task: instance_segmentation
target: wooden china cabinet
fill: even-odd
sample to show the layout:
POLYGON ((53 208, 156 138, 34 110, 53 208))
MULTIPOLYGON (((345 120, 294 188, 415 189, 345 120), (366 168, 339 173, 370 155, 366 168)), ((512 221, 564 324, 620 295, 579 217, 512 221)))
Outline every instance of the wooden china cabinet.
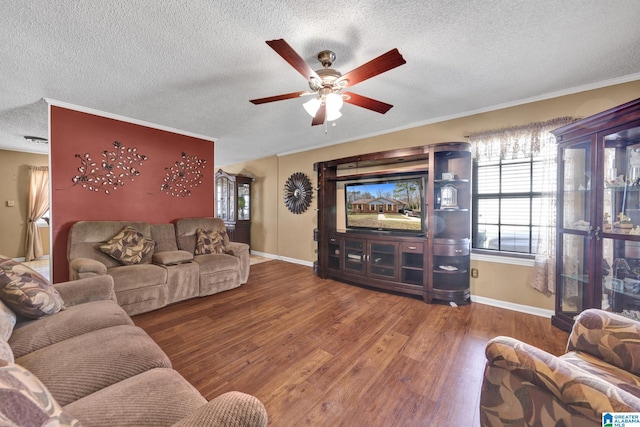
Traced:
POLYGON ((636 319, 640 318, 640 99, 638 99, 554 130, 558 143, 558 192, 557 209, 556 310, 551 322, 560 329, 570 330, 575 315, 588 308, 600 308, 636 319))
POLYGON ((253 180, 251 177, 239 174, 230 174, 219 169, 215 176, 215 212, 217 217, 222 219, 225 223, 229 237, 231 241, 250 244, 251 212, 251 183, 253 180))

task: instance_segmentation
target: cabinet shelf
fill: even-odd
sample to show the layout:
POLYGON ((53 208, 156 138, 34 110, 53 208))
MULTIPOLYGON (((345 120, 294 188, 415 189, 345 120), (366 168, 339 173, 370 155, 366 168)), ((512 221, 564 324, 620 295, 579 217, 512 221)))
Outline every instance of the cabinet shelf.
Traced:
POLYGON ((445 270, 435 269, 434 272, 434 273, 438 274, 447 275, 453 275, 468 274, 468 270, 447 271, 445 270))
POLYGON ((394 268, 394 264, 375 262, 375 261, 371 263, 372 267, 393 268, 394 268))
POLYGON ((457 178, 455 179, 446 180, 440 179, 436 179, 432 181, 436 184, 458 183, 463 184, 467 183, 471 183, 469 179, 461 179, 457 178))
MULTIPOLYGON (((609 190, 610 191, 620 192, 624 192, 626 188, 627 193, 628 192, 639 192, 640 190, 640 186, 636 185, 627 185, 626 187, 624 186, 605 186, 605 191, 609 190)), ((585 191, 587 190, 583 190, 581 191, 585 191)))
POLYGON ((566 274, 562 274, 561 276, 566 279, 572 280, 584 285, 589 283, 589 276, 587 275, 578 275, 566 274))

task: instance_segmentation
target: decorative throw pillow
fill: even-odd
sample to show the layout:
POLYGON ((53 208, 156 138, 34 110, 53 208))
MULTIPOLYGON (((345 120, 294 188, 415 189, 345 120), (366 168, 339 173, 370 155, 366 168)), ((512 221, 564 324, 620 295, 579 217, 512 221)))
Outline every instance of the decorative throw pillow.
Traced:
POLYGON ((14 327, 16 323, 16 316, 14 312, 9 308, 0 300, 0 339, 5 341, 9 339, 12 334, 14 327))
POLYGON ((1 360, 13 363, 14 361, 14 355, 12 349, 6 340, 0 339, 0 360, 1 360))
POLYGON ((0 259, 0 299, 12 310, 16 313, 28 318, 35 319, 48 315, 56 313, 65 307, 61 296, 46 278, 23 264, 8 258, 0 259))
POLYGON ((22 426, 32 425, 63 426, 80 426, 80 422, 66 413, 62 409, 39 379, 23 367, 0 359, 0 398, 0 424, 22 426))
POLYGON ((119 233, 114 236, 105 244, 99 246, 101 250, 123 264, 128 265, 139 264, 148 255, 152 253, 155 243, 153 240, 146 238, 140 233, 130 226, 125 226, 119 233))
POLYGON ((226 230, 221 230, 223 231, 219 231, 220 234, 223 238, 223 245, 226 247, 230 241, 228 234, 226 230))
POLYGON ((195 253, 196 255, 209 254, 214 254, 218 253, 225 254, 224 237, 219 231, 199 229, 196 230, 196 244, 195 253))

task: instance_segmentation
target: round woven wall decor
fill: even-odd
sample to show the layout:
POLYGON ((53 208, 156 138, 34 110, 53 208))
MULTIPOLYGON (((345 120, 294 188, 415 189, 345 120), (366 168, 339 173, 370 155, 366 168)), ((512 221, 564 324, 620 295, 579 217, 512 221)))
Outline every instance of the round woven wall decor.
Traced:
POLYGON ((312 185, 308 177, 303 172, 295 172, 287 180, 284 186, 284 202, 288 209, 290 211, 295 214, 300 214, 306 211, 310 205, 312 198, 312 185))

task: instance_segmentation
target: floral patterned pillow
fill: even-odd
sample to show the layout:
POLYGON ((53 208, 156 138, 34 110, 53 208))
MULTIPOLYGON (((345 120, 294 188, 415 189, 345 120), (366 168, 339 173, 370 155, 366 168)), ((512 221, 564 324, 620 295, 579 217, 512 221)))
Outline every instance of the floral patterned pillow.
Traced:
POLYGON ((125 265, 132 265, 141 263, 145 257, 149 255, 153 252, 155 243, 152 239, 145 238, 142 234, 130 226, 125 226, 119 233, 114 236, 105 244, 100 246, 100 250, 111 256, 113 258, 125 265))
POLYGON ((14 361, 14 355, 12 349, 8 343, 8 342, 2 339, 0 339, 0 360, 9 362, 13 363, 14 361))
POLYGON ((14 312, 3 303, 0 298, 0 339, 4 340, 8 340, 11 336, 16 322, 16 316, 14 312))
POLYGON ((0 258, 0 299, 14 312, 28 318, 35 319, 48 315, 56 313, 64 308, 64 301, 55 288, 41 275, 23 264, 8 258, 0 258))
POLYGON ((0 398, 0 425, 8 425, 25 426, 29 425, 48 426, 80 426, 80 422, 64 412, 39 379, 23 367, 0 359, 0 398))
POLYGON ((225 254, 225 249, 224 238, 226 234, 226 231, 221 232, 212 230, 205 230, 199 227, 196 231, 196 242, 195 255, 210 254, 225 254))

